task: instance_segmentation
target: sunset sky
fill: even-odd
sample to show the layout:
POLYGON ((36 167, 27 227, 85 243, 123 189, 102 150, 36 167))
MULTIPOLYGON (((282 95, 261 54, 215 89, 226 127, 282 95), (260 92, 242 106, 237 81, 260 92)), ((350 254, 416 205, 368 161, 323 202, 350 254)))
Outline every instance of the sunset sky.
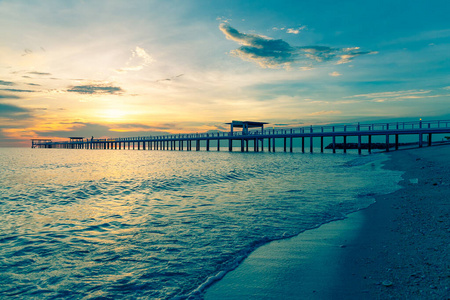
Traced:
POLYGON ((102 137, 136 136, 226 129, 224 123, 233 120, 266 121, 271 126, 298 126, 316 124, 394 119, 405 120, 450 119, 450 4, 449 0, 309 1, 300 0, 292 1, 172 1, 33 1, 9 0, 0 2, 0 146, 30 146, 30 138, 65 139, 69 136, 102 137))

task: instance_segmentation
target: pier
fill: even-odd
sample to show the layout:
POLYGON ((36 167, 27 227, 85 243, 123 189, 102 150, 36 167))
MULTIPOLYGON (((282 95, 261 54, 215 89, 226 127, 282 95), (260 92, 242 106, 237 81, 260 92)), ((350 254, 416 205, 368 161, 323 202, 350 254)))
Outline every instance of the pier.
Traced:
MULTIPOLYGON (((327 139, 332 152, 335 153, 338 148, 345 153, 350 147, 358 150, 359 155, 363 149, 371 153, 374 144, 373 137, 381 138, 386 151, 399 148, 401 137, 409 136, 410 140, 415 138, 419 147, 426 145, 431 146, 433 142, 433 135, 450 134, 450 120, 435 120, 429 121, 378 123, 364 124, 356 123, 345 125, 311 126, 286 129, 264 129, 265 122, 241 121, 231 121, 230 126, 230 132, 224 132, 185 134, 174 134, 170 135, 99 139, 79 137, 69 137, 69 141, 53 141, 49 139, 32 139, 32 148, 85 149, 145 150, 158 150, 199 151, 203 148, 206 152, 212 150, 221 151, 221 146, 231 152, 237 147, 242 152, 260 152, 264 151, 273 152, 280 148, 276 143, 281 146, 284 152, 293 152, 293 148, 301 147, 301 151, 305 153, 305 147, 309 145, 309 152, 314 152, 314 143, 320 146, 320 152, 324 152, 326 146, 324 140, 327 139), (356 143, 348 143, 349 138, 355 139, 356 143), (242 131, 235 131, 235 128, 242 128, 242 131)), ((378 148, 381 143, 377 143, 378 148)))

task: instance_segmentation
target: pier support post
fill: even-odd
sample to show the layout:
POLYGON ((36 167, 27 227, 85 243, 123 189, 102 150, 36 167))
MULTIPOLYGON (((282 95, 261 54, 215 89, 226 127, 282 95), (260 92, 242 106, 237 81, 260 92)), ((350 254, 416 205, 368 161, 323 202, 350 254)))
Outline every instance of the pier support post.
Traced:
POLYGON ((421 133, 419 133, 419 147, 422 147, 423 145, 423 134, 421 133))
MULTIPOLYGON (((313 153, 313 138, 311 135, 310 140, 310 153, 313 153)), ((312 132, 312 129, 311 130, 312 132)))
POLYGON ((361 135, 358 135, 358 154, 361 154, 361 135))
MULTIPOLYGON (((292 154, 293 150, 293 138, 291 135, 290 140, 290 151, 292 154)), ((291 131, 292 133, 292 128, 291 131)))
POLYGON ((232 145, 233 147, 232 142, 234 140, 230 139, 229 139, 229 152, 232 152, 232 145))
POLYGON ((386 152, 389 152, 390 145, 388 144, 390 144, 389 141, 389 136, 387 133, 386 138, 386 152))
MULTIPOLYGON (((332 138, 332 145, 333 153, 336 153, 336 138, 334 135, 332 138)), ((333 128, 333 133, 334 131, 334 126, 333 128)))
MULTIPOLYGON (((321 153, 325 152, 324 151, 324 138, 325 137, 321 136, 321 153)), ((322 129, 323 131, 323 128, 322 129)))
POLYGON ((284 152, 287 152, 287 139, 288 138, 284 137, 284 152))
POLYGON ((432 135, 433 134, 429 133, 428 138, 428 146, 431 146, 432 144, 432 135))
POLYGON ((398 150, 399 146, 399 136, 397 133, 395 136, 395 150, 398 150))
POLYGON ((206 141, 206 151, 210 151, 210 141, 208 138, 206 141))
POLYGON ((272 143, 273 141, 272 146, 272 152, 275 152, 275 138, 274 136, 272 143))
POLYGON ((371 137, 373 136, 369 135, 368 138, 368 152, 371 153, 372 152, 371 149, 372 151, 371 147, 372 149, 371 137))
POLYGON ((347 136, 343 136, 343 152, 346 153, 347 151, 347 136))
POLYGON ((302 137, 302 153, 306 152, 305 151, 305 139, 306 138, 302 137))
POLYGON ((244 152, 244 139, 241 139, 241 152, 244 152))

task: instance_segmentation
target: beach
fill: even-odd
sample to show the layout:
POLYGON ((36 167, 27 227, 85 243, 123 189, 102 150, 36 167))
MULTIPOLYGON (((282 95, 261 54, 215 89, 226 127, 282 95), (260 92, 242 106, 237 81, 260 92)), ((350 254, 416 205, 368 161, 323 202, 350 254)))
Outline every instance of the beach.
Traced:
POLYGON ((450 299, 450 249, 449 242, 450 230, 449 207, 450 189, 450 145, 436 146, 390 152, 390 160, 386 162, 384 168, 403 171, 403 179, 399 183, 401 188, 391 194, 375 196, 376 202, 367 208, 349 215, 346 219, 325 224, 318 228, 307 231, 293 238, 272 242, 257 249, 237 268, 207 290, 204 299, 450 299))

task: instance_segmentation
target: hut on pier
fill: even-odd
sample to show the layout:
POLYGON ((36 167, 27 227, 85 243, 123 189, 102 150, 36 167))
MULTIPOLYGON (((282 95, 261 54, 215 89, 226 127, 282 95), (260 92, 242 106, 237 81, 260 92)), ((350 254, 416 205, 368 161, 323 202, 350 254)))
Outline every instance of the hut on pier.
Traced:
POLYGON ((230 125, 230 130, 231 134, 233 134, 234 128, 242 128, 242 134, 244 135, 248 135, 248 132, 249 128, 261 128, 261 133, 264 129, 264 124, 269 124, 265 122, 244 121, 236 121, 234 120, 230 123, 225 123, 229 125, 230 125))

